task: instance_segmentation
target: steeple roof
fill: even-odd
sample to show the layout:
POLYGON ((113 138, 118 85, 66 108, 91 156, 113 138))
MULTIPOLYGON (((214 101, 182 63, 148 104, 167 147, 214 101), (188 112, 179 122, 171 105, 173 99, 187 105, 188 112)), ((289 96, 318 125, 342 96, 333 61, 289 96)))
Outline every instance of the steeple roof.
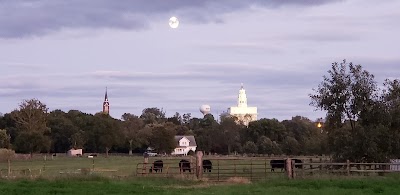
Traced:
POLYGON ((107 102, 108 102, 108 97, 107 90, 107 86, 106 88, 105 97, 104 101, 107 102))

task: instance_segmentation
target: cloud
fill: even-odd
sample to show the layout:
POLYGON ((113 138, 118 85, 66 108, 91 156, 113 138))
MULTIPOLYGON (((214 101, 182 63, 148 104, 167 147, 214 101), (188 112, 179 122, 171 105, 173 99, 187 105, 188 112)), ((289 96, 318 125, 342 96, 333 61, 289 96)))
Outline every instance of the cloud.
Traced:
POLYGON ((278 7, 284 5, 301 5, 306 6, 324 4, 336 0, 322 0, 318 1, 312 0, 251 0, 246 2, 239 0, 223 0, 219 1, 207 0, 198 1, 176 0, 137 0, 133 1, 129 0, 120 0, 116 2, 113 0, 88 0, 84 1, 78 0, 5 0, 0 3, 0 37, 5 38, 17 38, 31 36, 40 36, 65 29, 78 28, 112 28, 132 30, 137 30, 149 28, 149 23, 157 17, 175 13, 180 14, 192 22, 222 22, 218 15, 242 9, 248 8, 255 5, 270 7, 278 7))

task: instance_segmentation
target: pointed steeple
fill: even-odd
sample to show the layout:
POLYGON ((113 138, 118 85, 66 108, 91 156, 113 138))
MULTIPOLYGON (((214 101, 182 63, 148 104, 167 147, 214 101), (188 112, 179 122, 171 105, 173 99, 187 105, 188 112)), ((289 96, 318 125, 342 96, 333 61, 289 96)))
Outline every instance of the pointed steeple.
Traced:
POLYGON ((108 101, 107 88, 106 86, 105 97, 104 101, 107 102, 105 101, 109 102, 108 101))
POLYGON ((103 113, 108 114, 109 114, 109 102, 108 97, 107 88, 106 86, 105 96, 103 104, 103 113))

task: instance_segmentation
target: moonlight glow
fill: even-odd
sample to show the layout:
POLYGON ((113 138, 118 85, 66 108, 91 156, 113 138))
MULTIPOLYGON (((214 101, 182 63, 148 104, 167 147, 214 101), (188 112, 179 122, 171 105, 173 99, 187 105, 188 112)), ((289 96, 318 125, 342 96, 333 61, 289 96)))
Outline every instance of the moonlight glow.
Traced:
POLYGON ((170 27, 175 29, 176 28, 179 26, 179 22, 177 18, 175 17, 171 17, 169 20, 169 25, 170 27))

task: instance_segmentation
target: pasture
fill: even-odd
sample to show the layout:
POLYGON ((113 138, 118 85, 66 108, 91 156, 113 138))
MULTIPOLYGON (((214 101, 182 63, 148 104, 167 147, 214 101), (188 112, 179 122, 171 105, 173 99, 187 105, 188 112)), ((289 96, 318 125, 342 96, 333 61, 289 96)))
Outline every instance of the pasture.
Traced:
POLYGON ((296 180, 274 179, 250 183, 231 182, 223 183, 215 183, 187 180, 168 179, 156 178, 140 178, 113 179, 101 177, 71 177, 48 180, 49 179, 21 180, 0 180, 0 194, 22 194, 31 195, 38 194, 42 195, 47 194, 141 194, 150 194, 154 195, 163 194, 186 194, 190 195, 201 194, 233 194, 237 195, 244 194, 306 194, 310 195, 331 194, 350 194, 354 195, 361 194, 400 194, 400 179, 395 177, 389 177, 377 179, 372 178, 358 179, 321 179, 317 180, 313 179, 296 180))
MULTIPOLYGON (((11 172, 8 174, 8 164, 4 161, 0 161, 0 176, 10 178, 35 178, 39 177, 44 178, 65 177, 85 175, 92 175, 106 177, 122 178, 131 177, 164 177, 196 179, 196 158, 187 156, 183 157, 150 157, 147 164, 143 163, 144 158, 141 156, 111 156, 106 158, 102 155, 93 158, 81 157, 68 157, 64 154, 60 154, 56 156, 42 155, 37 155, 32 159, 15 159, 11 161, 11 172), (190 162, 190 168, 183 172, 178 163, 183 159, 190 162), (158 170, 152 170, 153 162, 157 160, 163 160, 162 169, 158 170)), ((286 178, 286 175, 283 169, 283 163, 271 171, 270 159, 282 159, 285 157, 252 157, 225 157, 205 156, 202 160, 209 160, 213 163, 211 170, 204 170, 202 179, 213 181, 225 181, 233 177, 243 177, 253 181, 286 178)), ((369 170, 359 170, 355 167, 351 167, 346 172, 346 168, 339 170, 330 170, 327 165, 329 159, 305 157, 297 157, 302 159, 304 164, 303 169, 296 169, 296 177, 327 177, 338 174, 347 174, 347 176, 363 176, 367 175, 374 176, 378 175, 370 165, 369 170), (311 162, 316 165, 307 165, 311 162), (362 173, 359 171, 364 171, 368 173, 362 173)), ((369 166, 362 166, 361 169, 367 169, 369 166)))
MULTIPOLYGON (((11 177, 15 178, 26 177, 36 178, 34 177, 50 178, 77 175, 92 175, 121 178, 134 176, 149 177, 183 177, 192 179, 196 179, 195 172, 196 159, 188 156, 182 157, 150 157, 148 163, 150 164, 143 164, 144 157, 138 156, 111 156, 107 158, 101 155, 93 158, 81 157, 68 157, 64 155, 50 156, 38 155, 31 159, 15 159, 11 161, 11 174, 8 174, 8 167, 7 162, 0 162, 1 177, 11 177), (163 160, 163 168, 162 172, 158 171, 150 171, 152 163, 157 160, 163 160), (181 174, 179 163, 182 158, 190 162, 190 169, 181 174)), ((263 158, 236 158, 230 157, 226 158, 210 157, 205 156, 204 159, 209 159, 213 163, 212 170, 203 172, 203 178, 216 181, 224 181, 232 177, 244 177, 256 180, 271 178, 285 178, 284 172, 280 169, 275 169, 274 173, 271 170, 269 159, 263 158)))
POLYGON ((8 175, 8 165, 5 161, 0 162, 1 175, 0 186, 0 194, 270 194, 370 194, 400 194, 400 175, 387 173, 383 176, 370 176, 360 175, 342 176, 323 174, 315 174, 311 177, 293 180, 286 179, 284 171, 277 169, 271 173, 269 158, 229 158, 207 157, 203 159, 210 159, 214 166, 210 173, 207 169, 203 174, 203 179, 197 181, 194 166, 191 172, 180 173, 179 164, 180 159, 185 159, 195 164, 195 160, 188 157, 150 157, 147 166, 143 167, 143 156, 111 156, 107 158, 101 156, 92 158, 82 157, 67 157, 62 154, 55 157, 49 156, 36 156, 32 159, 24 160, 15 159, 11 163, 11 173, 8 175), (149 173, 152 162, 163 159, 163 171, 149 173))

